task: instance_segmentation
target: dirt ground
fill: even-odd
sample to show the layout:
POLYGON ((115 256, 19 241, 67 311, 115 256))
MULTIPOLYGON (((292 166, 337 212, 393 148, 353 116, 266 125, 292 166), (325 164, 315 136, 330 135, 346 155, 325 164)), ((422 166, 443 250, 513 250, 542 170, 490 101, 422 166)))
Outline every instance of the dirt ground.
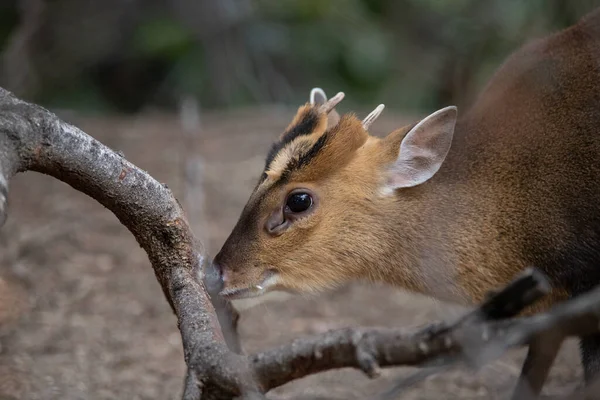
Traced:
MULTIPOLYGON (((184 368, 180 339, 175 320, 159 288, 145 254, 112 214, 90 199, 57 180, 33 173, 16 176, 11 185, 9 220, 0 232, 0 399, 180 399, 184 368)), ((251 352, 287 342, 293 338, 348 326, 379 326, 414 327, 431 321, 456 317, 464 310, 390 288, 355 284, 338 291, 314 297, 281 297, 243 310, 240 329, 245 349, 251 352)), ((196 142, 203 180, 201 193, 205 197, 190 205, 204 204, 205 220, 195 217, 195 230, 214 256, 234 224, 259 174, 269 144, 287 124, 293 114, 292 110, 273 108, 205 115, 196 142)), ((147 115, 121 119, 73 118, 73 122, 110 147, 123 151, 128 159, 171 187, 179 198, 183 197, 182 167, 185 157, 184 133, 177 117, 147 115)), ((524 356, 524 351, 516 351, 479 371, 458 370, 433 377, 403 393, 401 399, 500 399, 508 397, 524 356)), ((387 369, 382 378, 371 381, 355 370, 342 370, 320 374, 296 381, 271 392, 268 397, 275 399, 367 399, 387 389, 392 382, 416 370, 410 368, 387 369)), ((581 379, 577 342, 568 342, 562 349, 545 390, 549 394, 568 393, 581 379)), ((379 133, 399 126, 407 120, 387 114, 374 127, 379 133)))

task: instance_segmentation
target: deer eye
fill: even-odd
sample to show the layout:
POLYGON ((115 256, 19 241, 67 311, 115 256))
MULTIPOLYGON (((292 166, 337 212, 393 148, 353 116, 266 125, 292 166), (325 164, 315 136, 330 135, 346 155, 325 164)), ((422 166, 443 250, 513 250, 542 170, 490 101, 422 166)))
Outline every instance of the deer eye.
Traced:
POLYGON ((308 193, 300 192, 298 193, 294 193, 289 196, 286 202, 285 211, 295 213, 300 213, 305 211, 309 209, 313 204, 313 199, 308 193))

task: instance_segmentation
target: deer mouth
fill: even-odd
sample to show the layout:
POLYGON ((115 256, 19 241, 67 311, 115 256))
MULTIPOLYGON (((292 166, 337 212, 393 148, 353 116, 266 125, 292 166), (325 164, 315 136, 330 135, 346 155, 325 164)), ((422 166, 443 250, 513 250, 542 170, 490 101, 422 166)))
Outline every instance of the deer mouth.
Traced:
POLYGON ((242 299, 256 297, 262 295, 266 290, 258 290, 251 287, 249 288, 231 288, 222 290, 220 293, 221 296, 229 300, 242 299))
POLYGON ((219 294, 223 297, 229 300, 251 298, 260 296, 268 292, 276 286, 278 282, 278 276, 273 270, 268 270, 260 284, 254 285, 255 286, 244 287, 224 288, 219 294))

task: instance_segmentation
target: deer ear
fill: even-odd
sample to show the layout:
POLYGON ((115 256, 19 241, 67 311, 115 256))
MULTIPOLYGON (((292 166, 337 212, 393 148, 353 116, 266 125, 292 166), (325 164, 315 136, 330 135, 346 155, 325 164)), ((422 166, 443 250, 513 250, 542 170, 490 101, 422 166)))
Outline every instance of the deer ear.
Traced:
MULTIPOLYGON (((310 104, 316 106, 320 106, 326 103, 328 99, 323 89, 319 88, 313 88, 310 93, 310 104)), ((335 108, 328 113, 328 121, 327 130, 329 130, 338 124, 340 117, 335 108)))
POLYGON ((457 117, 457 108, 452 105, 435 112, 422 120, 407 133, 401 143, 398 156, 391 169, 388 184, 391 190, 416 186, 431 179, 440 168, 450 149, 457 117))

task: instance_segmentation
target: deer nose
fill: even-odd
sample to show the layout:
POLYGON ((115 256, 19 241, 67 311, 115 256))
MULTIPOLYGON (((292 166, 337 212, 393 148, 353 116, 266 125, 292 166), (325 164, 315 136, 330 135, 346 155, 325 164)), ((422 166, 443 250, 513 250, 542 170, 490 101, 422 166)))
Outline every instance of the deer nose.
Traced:
POLYGON ((214 273, 218 278, 218 279, 222 284, 226 283, 228 279, 228 274, 224 267, 219 263, 217 261, 213 261, 212 266, 214 273))
POLYGON ((211 295, 218 294, 222 290, 224 286, 223 275, 223 270, 220 264, 214 261, 206 263, 204 281, 206 285, 208 291, 211 295))

